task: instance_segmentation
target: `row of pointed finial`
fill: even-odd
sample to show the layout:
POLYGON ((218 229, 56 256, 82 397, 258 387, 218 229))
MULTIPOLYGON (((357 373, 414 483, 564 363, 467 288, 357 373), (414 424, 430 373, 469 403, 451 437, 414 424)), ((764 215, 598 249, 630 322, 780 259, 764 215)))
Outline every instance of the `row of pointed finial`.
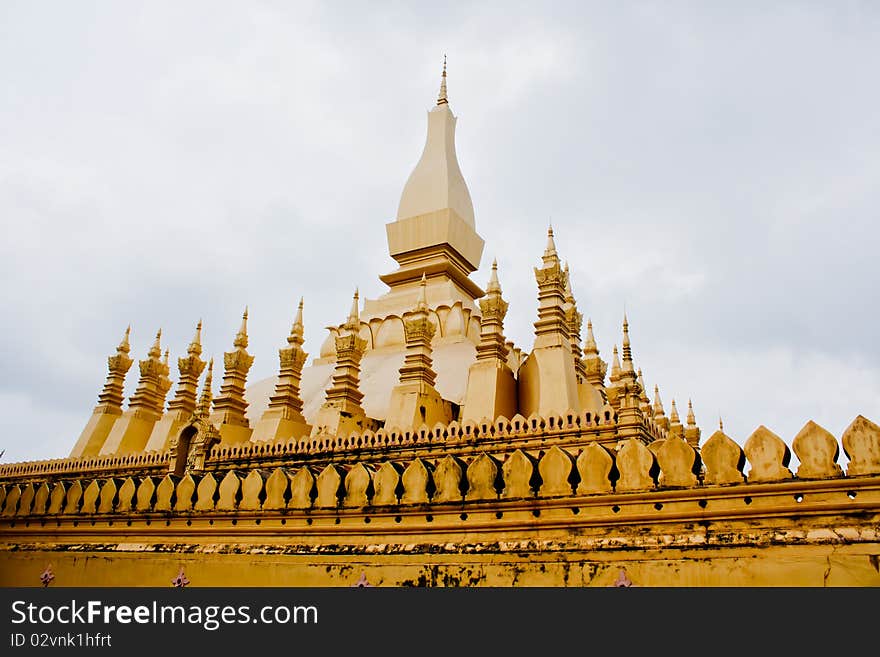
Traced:
MULTIPOLYGON (((319 471, 303 464, 297 468, 276 467, 268 477, 254 467, 244 477, 229 469, 219 482, 213 473, 166 476, 158 484, 149 476, 134 480, 97 479, 4 485, 0 487, 0 507, 4 516, 18 515, 122 513, 137 511, 169 512, 296 509, 452 503, 506 499, 548 498, 641 492, 667 488, 687 488, 781 482, 795 478, 788 468, 789 449, 778 436, 760 426, 742 448, 718 430, 707 443, 703 458, 683 440, 670 439, 650 449, 637 439, 624 440, 612 451, 594 442, 576 453, 554 446, 536 455, 519 449, 505 454, 478 453, 466 459, 447 454, 432 460, 417 457, 402 463, 393 461, 361 462, 348 466, 331 463, 319 471), (752 467, 744 474, 745 455, 752 467)), ((841 503, 857 509, 861 481, 871 490, 880 471, 880 428, 860 415, 843 434, 842 442, 850 459, 846 485, 835 489, 824 487, 816 502, 827 506, 830 495, 836 495, 841 503)), ((808 422, 792 443, 802 463, 796 477, 806 481, 804 491, 810 495, 809 480, 842 478, 844 474, 837 462, 839 447, 834 437, 815 423, 808 422)), ((771 489, 762 490, 765 499, 758 512, 764 516, 776 506, 787 513, 796 490, 786 486, 775 499, 771 489)), ((726 508, 720 488, 712 498, 726 508)), ((795 495, 797 502, 810 506, 804 495, 795 495)), ((744 509, 752 499, 740 499, 744 509)), ((687 508, 697 518, 703 512, 687 508)), ((627 501, 616 497, 617 505, 627 501)), ((643 506, 633 510, 644 514, 643 506)))

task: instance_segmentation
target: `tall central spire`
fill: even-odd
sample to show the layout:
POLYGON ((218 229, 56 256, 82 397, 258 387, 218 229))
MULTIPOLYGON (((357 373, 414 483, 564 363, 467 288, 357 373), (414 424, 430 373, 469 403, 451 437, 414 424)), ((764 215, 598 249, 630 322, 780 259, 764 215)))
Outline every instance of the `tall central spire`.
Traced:
POLYGON ((474 211, 469 191, 460 169, 455 148, 455 136, 456 118, 452 113, 448 101, 445 56, 439 94, 436 105, 428 112, 428 129, 426 142, 420 159, 407 181, 400 200, 397 217, 397 221, 449 208, 471 227, 475 228, 474 211))
POLYGON ((380 278, 396 292, 406 289, 408 297, 400 302, 398 312, 409 312, 413 295, 423 274, 427 275, 428 297, 438 298, 439 283, 451 280, 459 290, 458 294, 470 307, 475 308, 475 300, 485 294, 468 276, 479 267, 485 241, 476 233, 473 203, 457 158, 455 140, 456 119, 450 107, 447 91, 447 71, 445 56, 436 104, 428 112, 427 136, 420 159, 410 174, 402 192, 395 221, 386 225, 390 255, 401 265, 398 270, 380 278))

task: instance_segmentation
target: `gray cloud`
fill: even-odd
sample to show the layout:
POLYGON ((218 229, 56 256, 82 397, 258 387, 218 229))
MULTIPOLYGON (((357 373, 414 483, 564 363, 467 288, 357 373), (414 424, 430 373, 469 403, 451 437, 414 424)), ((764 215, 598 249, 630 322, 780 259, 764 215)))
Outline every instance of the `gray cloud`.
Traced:
POLYGON ((650 386, 659 381, 664 401, 692 399, 705 435, 722 412, 728 432, 741 442, 761 422, 789 440, 809 418, 838 434, 858 412, 877 420, 880 403, 880 354, 876 298, 880 153, 879 90, 871 82, 880 63, 880 11, 869 3, 801 4, 580 3, 393 6, 201 3, 4 4, 0 22, 0 214, 5 238, 0 245, 0 300, 5 310, 0 416, 6 461, 66 455, 88 417, 105 375, 105 361, 128 322, 133 325, 133 354, 142 358, 159 325, 174 357, 183 351, 200 316, 205 321, 205 352, 218 356, 230 346, 245 303, 251 308, 252 380, 272 375, 299 296, 306 296, 306 349, 316 356, 327 325, 343 320, 355 285, 369 298, 384 292, 377 275, 392 270, 383 225, 393 218, 404 182, 420 153, 442 53, 450 54, 450 101, 458 119, 458 150, 487 249, 476 282, 485 283, 490 257, 498 256, 502 284, 512 305, 505 332, 529 349, 536 294, 531 268, 538 262, 551 216, 560 253, 570 261, 578 304, 593 319, 600 348, 608 360, 626 303, 636 356, 650 386))

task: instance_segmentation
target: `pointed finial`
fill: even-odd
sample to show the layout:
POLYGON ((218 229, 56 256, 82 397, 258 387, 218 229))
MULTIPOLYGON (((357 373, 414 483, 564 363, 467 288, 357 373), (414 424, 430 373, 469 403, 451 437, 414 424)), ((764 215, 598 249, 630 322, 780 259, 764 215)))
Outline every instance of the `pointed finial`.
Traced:
POLYGON ((287 340, 289 344, 302 344, 303 342, 304 331, 303 316, 303 298, 301 297, 299 301, 297 312, 292 326, 290 334, 287 340))
POLYGON ((356 287, 354 294, 352 304, 348 318, 344 326, 349 329, 357 332, 360 330, 359 309, 359 291, 356 287))
POLYGON ((646 387, 645 385, 641 368, 639 368, 637 374, 637 380, 641 390, 640 398, 643 403, 650 403, 650 400, 648 396, 646 387))
POLYGON ((196 331, 194 336, 187 350, 188 354, 197 356, 201 354, 202 349, 201 344, 201 340, 202 320, 200 319, 197 324, 196 331))
POLYGON ((552 229, 552 223, 548 228, 548 233, 547 242, 542 259, 545 265, 549 265, 558 264, 559 261, 555 245, 553 227, 552 229))
POLYGON ((163 362, 163 364, 167 366, 169 363, 170 349, 166 348, 164 355, 163 362))
POLYGON ((497 259, 494 259, 492 264, 489 282, 486 289, 487 294, 495 293, 500 295, 502 292, 497 273, 497 259))
POLYGON ((568 303, 574 304, 575 302, 573 295, 571 284, 570 275, 569 265, 567 260, 564 267, 564 271, 565 287, 564 285, 565 301, 568 303))
POLYGON ((721 416, 719 414, 719 431, 722 431, 723 433, 723 420, 721 416))
POLYGON ((447 89, 446 81, 447 75, 447 65, 446 56, 444 53, 444 58, 442 74, 441 79, 440 89, 437 102, 438 106, 442 104, 448 104, 447 89))
POLYGON ((130 346, 129 339, 131 328, 130 324, 126 329, 123 337, 120 343, 117 348, 117 352, 126 353, 126 354, 130 352, 130 346))
POLYGON ((598 349, 593 332, 593 328, 592 324, 591 319, 588 319, 587 326, 587 334, 584 351, 586 353, 598 353, 598 349))
POLYGON ((210 414, 210 409, 212 401, 212 384, 213 362, 213 356, 209 361, 203 385, 202 391, 197 410, 197 416, 206 417, 210 414))
POLYGON ((689 398, 688 403, 688 411, 686 419, 688 427, 696 427, 695 416, 691 400, 689 398))
POLYGON ((611 375, 615 376, 619 375, 620 369, 620 364, 617 346, 618 345, 614 344, 612 352, 612 358, 611 375))
POLYGON ((417 301, 416 307, 416 311, 426 312, 428 308, 426 293, 426 275, 427 274, 423 273, 420 283, 419 295, 417 301))
POLYGON ((674 424, 676 423, 680 423, 680 421, 676 406, 674 398, 671 402, 670 422, 674 424))
POLYGON ((629 326, 625 310, 624 312, 623 325, 623 341, 622 339, 623 363, 624 369, 629 370, 633 369, 631 345, 628 330, 629 326))
POLYGON ((162 353, 160 343, 162 330, 160 328, 157 333, 153 344, 148 353, 149 357, 156 359, 160 358, 162 353))
POLYGON ((247 323, 248 317, 248 307, 246 306, 243 314, 240 328, 234 340, 234 347, 241 349, 245 349, 248 345, 247 323))

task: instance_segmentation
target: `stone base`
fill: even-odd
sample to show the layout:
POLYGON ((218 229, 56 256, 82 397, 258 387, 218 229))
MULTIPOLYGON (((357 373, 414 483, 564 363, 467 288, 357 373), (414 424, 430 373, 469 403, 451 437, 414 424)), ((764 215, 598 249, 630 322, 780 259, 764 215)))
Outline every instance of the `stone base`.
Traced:
POLYGON ((167 413, 155 424, 145 447, 145 451, 163 451, 169 447, 172 440, 180 431, 192 415, 181 412, 176 413, 167 413))
POLYGON ((311 430, 310 436, 320 435, 343 436, 348 436, 353 433, 361 433, 367 430, 374 430, 378 424, 372 419, 367 417, 361 408, 355 408, 348 411, 332 406, 325 406, 320 409, 311 430))
POLYGON ((89 457, 98 455, 115 423, 122 415, 121 411, 96 408, 81 434, 69 456, 71 458, 89 457))
POLYGON ((488 361, 474 363, 469 370, 467 390, 461 416, 461 422, 468 420, 475 422, 486 420, 492 422, 501 415, 510 420, 517 412, 517 383, 510 368, 504 363, 488 361))
POLYGON ((100 455, 122 454, 143 451, 149 439, 158 417, 153 414, 149 414, 137 411, 126 411, 114 424, 112 429, 100 451, 100 455))
POLYGON ((265 412, 254 428, 250 441, 254 442, 273 441, 286 441, 292 438, 297 439, 309 436, 313 427, 307 423, 301 414, 290 414, 292 417, 285 417, 284 412, 271 409, 265 412))
POLYGON ((545 418, 553 414, 562 414, 569 410, 579 413, 581 409, 572 352, 569 344, 536 348, 532 351, 519 370, 518 383, 519 413, 526 418, 535 413, 545 418))
POLYGON ((354 555, 340 551, 336 554, 235 553, 214 545, 210 554, 200 553, 207 545, 194 545, 195 552, 167 552, 151 546, 146 550, 60 551, 45 548, 22 551, 0 551, 0 587, 38 587, 40 574, 50 562, 55 578, 51 586, 144 586, 167 587, 182 567, 192 586, 243 586, 262 587, 293 586, 354 586, 363 575, 371 586, 584 586, 607 587, 629 583, 634 586, 736 587, 797 586, 880 586, 880 576, 873 564, 880 547, 877 543, 854 545, 819 545, 700 549, 651 549, 634 551, 604 550, 565 553, 559 552, 523 553, 489 550, 476 554, 433 554, 429 552, 388 554, 376 552, 354 555))
POLYGON ((233 445, 248 442, 252 434, 252 428, 245 426, 230 424, 223 424, 218 427, 221 439, 220 444, 225 445, 233 445))
POLYGON ((589 382, 585 381, 577 385, 578 396, 581 406, 581 412, 589 412, 596 416, 601 416, 603 410, 605 406, 605 402, 600 392, 589 382))

